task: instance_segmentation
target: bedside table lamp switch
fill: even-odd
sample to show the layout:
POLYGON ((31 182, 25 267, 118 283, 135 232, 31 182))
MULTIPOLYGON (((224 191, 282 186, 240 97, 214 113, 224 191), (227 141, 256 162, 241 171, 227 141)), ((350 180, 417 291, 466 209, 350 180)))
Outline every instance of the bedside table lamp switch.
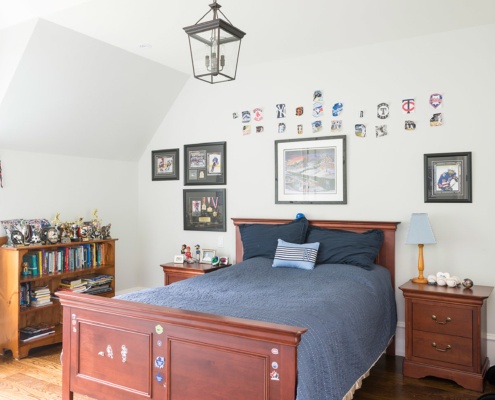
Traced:
POLYGON ((423 274, 424 269, 423 248, 425 244, 435 244, 436 242, 434 234, 427 215, 426 213, 412 213, 407 238, 405 244, 417 244, 419 249, 418 262, 418 270, 419 274, 417 278, 412 279, 413 282, 418 283, 428 283, 428 281, 423 274))

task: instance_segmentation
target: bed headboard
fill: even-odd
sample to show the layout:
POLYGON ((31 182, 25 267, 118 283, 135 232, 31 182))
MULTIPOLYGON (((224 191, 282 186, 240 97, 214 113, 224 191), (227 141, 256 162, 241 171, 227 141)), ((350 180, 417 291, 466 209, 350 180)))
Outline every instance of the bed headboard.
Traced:
MULTIPOLYGON (((383 231, 384 235, 384 240, 376 261, 376 263, 383 266, 389 270, 391 275, 392 284, 395 289, 395 233, 397 226, 400 222, 384 222, 362 221, 342 221, 320 220, 309 220, 309 225, 330 229, 338 229, 361 233, 373 229, 379 229, 383 231)), ((284 224, 293 221, 292 219, 272 219, 250 218, 232 218, 236 231, 236 262, 240 262, 243 257, 243 248, 240 233, 239 225, 244 224, 284 224)))

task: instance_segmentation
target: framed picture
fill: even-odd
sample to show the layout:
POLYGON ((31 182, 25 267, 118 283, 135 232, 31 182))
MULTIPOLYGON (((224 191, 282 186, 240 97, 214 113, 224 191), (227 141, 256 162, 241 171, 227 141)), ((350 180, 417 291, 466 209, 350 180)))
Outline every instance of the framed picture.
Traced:
POLYGON ((184 145, 184 162, 185 180, 184 185, 222 185, 226 184, 226 142, 217 142, 215 143, 208 143, 184 145))
POLYGON ((184 255, 175 255, 174 258, 174 263, 182 263, 180 264, 184 263, 184 255))
POLYGON ((160 150, 152 151, 152 180, 179 180, 179 149, 169 149, 167 150, 160 150))
POLYGON ((339 136, 281 140, 275 141, 275 203, 280 204, 300 203, 315 204, 347 204, 346 183, 346 135, 339 136))
POLYGON ((201 263, 211 263, 212 260, 215 255, 216 255, 216 251, 215 250, 207 249, 201 249, 200 262, 201 263))
POLYGON ((184 230, 209 231, 213 231, 226 232, 226 189, 184 189, 183 193, 184 207, 184 230))
POLYGON ((437 202, 441 203, 456 202, 461 202, 472 203, 472 181, 471 158, 471 152, 461 152, 459 153, 448 153, 424 154, 424 192, 425 202, 437 202))

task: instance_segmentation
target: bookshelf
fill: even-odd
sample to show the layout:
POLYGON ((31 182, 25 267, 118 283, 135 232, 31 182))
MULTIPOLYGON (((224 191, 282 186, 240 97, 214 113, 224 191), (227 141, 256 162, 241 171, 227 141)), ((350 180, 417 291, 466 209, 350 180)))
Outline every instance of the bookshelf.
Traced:
MULTIPOLYGON (((26 303, 26 291, 36 287, 47 286, 52 294, 58 290, 62 279, 79 278, 88 277, 92 275, 110 275, 114 278, 109 284, 108 291, 96 295, 108 297, 113 297, 115 293, 115 243, 117 239, 107 239, 33 246, 9 247, 0 247, 0 355, 6 350, 11 350, 14 358, 19 359, 26 357, 30 349, 50 344, 62 342, 62 308, 59 301, 52 296, 51 303, 40 307, 34 307, 26 303), (46 323, 54 326, 55 333, 25 342, 20 340, 20 328, 46 323), (29 275, 24 275, 25 271, 23 264, 24 260, 29 261, 28 266, 29 275), (36 263, 39 269, 34 271, 36 263), (29 260, 33 257, 36 261, 29 260)), ((6 237, 0 237, 0 246, 6 243, 6 237)))

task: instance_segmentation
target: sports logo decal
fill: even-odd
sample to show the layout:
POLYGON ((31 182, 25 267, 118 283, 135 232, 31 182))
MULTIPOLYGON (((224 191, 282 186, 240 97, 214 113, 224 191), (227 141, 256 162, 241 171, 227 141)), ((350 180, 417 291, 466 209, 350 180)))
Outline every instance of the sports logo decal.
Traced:
POLYGON ((277 118, 285 118, 286 116, 286 105, 284 104, 278 104, 276 105, 277 113, 277 118))
POLYGON ((380 125, 375 127, 376 131, 376 138, 386 136, 388 133, 387 125, 380 125))
POLYGON ((294 115, 298 116, 302 116, 304 112, 304 108, 301 106, 296 108, 296 114, 294 115))
POLYGON ((442 95, 438 93, 435 93, 430 96, 430 100, 429 101, 430 105, 436 109, 441 106, 441 105, 443 101, 443 97, 442 95))
POLYGON ((380 103, 377 107, 377 117, 381 119, 385 119, 389 117, 389 105, 386 103, 380 103))
POLYGON ((312 112, 313 117, 318 117, 322 115, 323 115, 323 105, 321 102, 317 102, 313 104, 313 114, 312 112))
POLYGON ((312 132, 315 133, 319 132, 322 128, 322 122, 319 120, 317 121, 312 122, 312 132))
POLYGON ((242 122, 245 123, 249 123, 251 119, 251 116, 250 111, 242 111, 242 122))
POLYGON ((331 123, 331 131, 334 132, 340 131, 342 127, 342 120, 332 120, 331 123))
POLYGON ((432 118, 430 120, 430 126, 442 126, 443 124, 443 118, 442 113, 435 113, 437 114, 433 114, 432 118))
POLYGON ((333 107, 332 108, 332 115, 335 117, 340 115, 343 111, 343 103, 335 103, 333 107))
POLYGON ((415 99, 406 99, 402 100, 402 108, 405 113, 409 114, 414 112, 415 110, 415 99))
POLYGON ((253 118, 255 121, 259 121, 263 120, 263 109, 261 108, 255 108, 253 111, 253 118))
POLYGON ((316 101, 321 102, 323 101, 323 94, 321 90, 315 90, 313 96, 313 101, 316 102, 316 101))
POLYGON ((355 135, 358 137, 366 137, 366 126, 363 124, 356 124, 355 127, 355 135))
POLYGON ((408 120, 406 120, 405 123, 405 130, 411 131, 416 129, 416 125, 414 121, 408 120))

